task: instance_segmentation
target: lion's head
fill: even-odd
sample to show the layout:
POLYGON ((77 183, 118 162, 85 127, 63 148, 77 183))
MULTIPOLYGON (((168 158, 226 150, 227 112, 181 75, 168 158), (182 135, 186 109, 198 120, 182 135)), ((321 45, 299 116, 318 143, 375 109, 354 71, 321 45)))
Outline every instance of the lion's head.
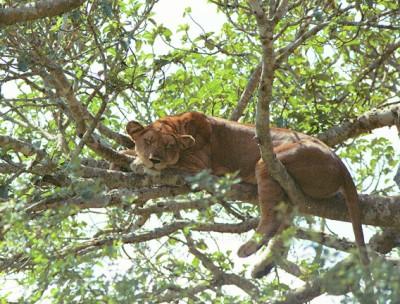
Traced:
POLYGON ((126 127, 127 132, 135 143, 135 149, 137 156, 137 163, 143 164, 146 168, 159 171, 176 164, 180 157, 181 152, 193 146, 196 140, 190 135, 185 135, 177 134, 171 126, 158 121, 155 122, 145 127, 135 121, 129 121, 126 127))

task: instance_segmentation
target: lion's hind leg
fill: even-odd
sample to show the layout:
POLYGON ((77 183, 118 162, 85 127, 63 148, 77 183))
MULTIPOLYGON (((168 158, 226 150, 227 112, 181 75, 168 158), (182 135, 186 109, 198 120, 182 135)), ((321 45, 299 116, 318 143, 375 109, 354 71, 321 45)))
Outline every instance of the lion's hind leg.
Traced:
POLYGON ((251 275, 254 278, 260 278, 269 274, 276 265, 275 261, 281 258, 286 258, 289 248, 281 238, 278 236, 273 239, 270 249, 259 263, 254 266, 251 275))
POLYGON ((268 173, 265 163, 261 159, 256 166, 256 174, 258 189, 258 196, 260 211, 260 220, 255 232, 251 239, 241 246, 238 251, 238 257, 246 257, 258 251, 263 245, 267 245, 269 241, 278 231, 286 216, 285 211, 281 212, 278 204, 284 200, 285 196, 283 190, 277 182, 272 179, 268 173))

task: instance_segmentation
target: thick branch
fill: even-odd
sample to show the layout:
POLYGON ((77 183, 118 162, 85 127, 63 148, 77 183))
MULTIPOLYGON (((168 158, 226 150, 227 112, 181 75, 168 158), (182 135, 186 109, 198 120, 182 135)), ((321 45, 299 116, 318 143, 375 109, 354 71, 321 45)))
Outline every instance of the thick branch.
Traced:
POLYGON ((400 111, 400 105, 390 107, 383 109, 375 109, 360 116, 354 120, 349 121, 337 126, 333 127, 322 133, 318 135, 319 139, 327 144, 327 145, 332 146, 341 143, 350 138, 356 137, 363 133, 369 132, 375 129, 387 126, 399 125, 400 111))
POLYGON ((76 97, 71 83, 69 81, 60 67, 53 65, 55 64, 48 63, 49 66, 52 66, 51 71, 50 69, 51 77, 47 75, 44 77, 47 78, 56 89, 58 95, 63 97, 66 101, 68 105, 71 114, 77 126, 77 133, 79 137, 82 137, 86 130, 86 127, 84 119, 84 113, 83 106, 80 102, 76 97))
POLYGON ((44 150, 39 149, 35 147, 31 144, 11 137, 9 136, 4 136, 0 135, 0 147, 6 150, 11 149, 17 152, 19 152, 26 156, 31 156, 36 154, 40 159, 44 157, 45 157, 46 153, 44 150))
MULTIPOLYGON (((110 188, 115 189, 123 189, 107 194, 105 198, 97 197, 97 202, 90 200, 85 203, 84 199, 75 198, 70 202, 82 208, 91 207, 103 207, 109 204, 119 204, 124 202, 123 198, 128 190, 132 196, 137 196, 136 202, 142 203, 149 199, 187 193, 191 191, 185 179, 188 175, 182 172, 175 170, 167 170, 158 176, 154 176, 95 168, 81 165, 76 173, 84 178, 93 178, 101 181, 110 188)), ((362 222, 365 224, 386 227, 400 227, 400 196, 391 196, 359 195, 360 206, 362 214, 362 222)), ((322 200, 318 200, 307 198, 295 202, 295 205, 301 213, 313 215, 335 220, 345 221, 349 221, 347 208, 343 197, 338 195, 332 198, 322 200)), ((257 203, 257 189, 255 185, 242 183, 233 186, 230 192, 226 192, 226 199, 230 200, 257 203)), ((50 208, 61 203, 57 200, 52 201, 49 199, 37 204, 32 211, 38 211, 50 208)), ((4 169, 1 165, 0 170, 6 170, 8 166, 4 165, 4 169)), ((202 189, 212 193, 213 189, 202 189)), ((57 174, 56 170, 53 174, 57 174)), ((32 170, 36 168, 35 165, 32 170)))
POLYGON ((51 17, 59 15, 77 8, 86 1, 84 0, 43 0, 34 3, 19 7, 11 8, 0 8, 0 27, 3 26, 10 25, 22 22, 30 21, 46 17, 51 17))
POLYGON ((376 251, 383 254, 389 253, 392 249, 396 247, 400 247, 400 236, 399 229, 391 228, 385 228, 380 232, 376 234, 371 238, 369 243, 371 248, 375 251, 376 251))
MULTIPOLYGON (((59 196, 49 197, 36 202, 24 209, 28 212, 38 212, 50 209, 55 209, 66 205, 75 207, 80 209, 99 208, 103 208, 115 205, 122 206, 126 204, 133 205, 141 205, 151 199, 163 197, 172 197, 189 191, 188 187, 184 186, 178 187, 160 186, 160 187, 137 189, 139 190, 115 189, 105 194, 95 195, 90 198, 84 198, 80 196, 67 197, 59 196)), ((152 213, 156 213, 169 212, 186 209, 194 209, 207 207, 209 205, 207 201, 204 204, 203 201, 197 201, 193 203, 173 204, 166 205, 159 203, 151 207, 136 209, 132 211, 135 214, 140 215, 144 215, 152 213)))
POLYGON ((298 188, 293 180, 286 170, 282 163, 276 157, 273 151, 273 147, 270 129, 269 106, 272 100, 272 92, 274 76, 275 62, 275 56, 273 44, 273 34, 276 20, 268 19, 263 9, 260 1, 252 0, 248 1, 256 18, 259 30, 263 53, 262 66, 262 70, 257 107, 256 124, 256 132, 260 145, 260 150, 262 159, 266 164, 272 177, 280 184, 290 198, 290 201, 296 204, 305 200, 304 195, 298 188))
MULTIPOLYGON (((71 84, 65 75, 62 69, 46 59, 51 75, 43 75, 44 80, 45 79, 54 86, 58 94, 66 100, 70 114, 76 124, 77 134, 80 138, 87 132, 86 127, 85 119, 88 120, 92 125, 95 121, 95 118, 82 104, 76 97, 71 84)), ((112 149, 103 145, 94 135, 88 137, 86 141, 86 145, 102 157, 107 160, 114 163, 119 166, 127 168, 126 164, 127 162, 127 157, 116 152, 112 149)), ((108 137, 112 138, 121 144, 128 147, 133 147, 133 142, 125 135, 116 133, 99 123, 95 125, 100 131, 108 137)))
MULTIPOLYGON (((363 224, 386 227, 400 227, 400 196, 389 197, 369 195, 360 195, 359 198, 361 211, 362 213, 361 220, 363 224)), ((300 212, 335 220, 345 221, 349 221, 347 208, 344 199, 338 196, 334 198, 322 200, 314 200, 310 199, 298 205, 300 212)))

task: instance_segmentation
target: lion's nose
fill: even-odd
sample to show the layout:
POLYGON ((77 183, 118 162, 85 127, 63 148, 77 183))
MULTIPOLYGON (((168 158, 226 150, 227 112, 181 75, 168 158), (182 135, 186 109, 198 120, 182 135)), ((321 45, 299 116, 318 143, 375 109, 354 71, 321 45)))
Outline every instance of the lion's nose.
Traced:
POLYGON ((149 159, 153 164, 158 164, 162 161, 160 159, 153 157, 149 159))

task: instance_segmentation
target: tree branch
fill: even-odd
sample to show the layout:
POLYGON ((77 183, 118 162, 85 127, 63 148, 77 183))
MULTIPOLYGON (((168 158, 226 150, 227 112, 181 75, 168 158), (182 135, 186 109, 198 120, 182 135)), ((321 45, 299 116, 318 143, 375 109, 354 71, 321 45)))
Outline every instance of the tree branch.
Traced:
POLYGON ((301 229, 297 229, 296 233, 296 237, 304 240, 308 240, 319 243, 326 246, 333 248, 337 250, 344 251, 346 252, 356 248, 355 243, 343 238, 339 238, 332 235, 321 232, 312 231, 312 230, 301 229))
POLYGON ((381 109, 375 109, 360 116, 353 120, 345 122, 341 125, 335 126, 320 134, 317 137, 328 145, 331 146, 341 143, 350 138, 358 137, 360 134, 369 132, 375 129, 387 126, 400 125, 399 121, 400 117, 400 108, 399 104, 394 106, 381 109))
MULTIPOLYGON (((110 188, 115 189, 127 189, 139 197, 136 199, 142 202, 148 199, 171 195, 182 194, 191 191, 186 180, 188 174, 175 170, 167 170, 158 176, 153 176, 138 174, 131 172, 123 172, 90 167, 81 165, 77 170, 77 174, 84 178, 94 178, 101 181, 110 188)), ((360 206, 362 215, 362 222, 365 224, 384 227, 400 227, 400 196, 395 196, 359 195, 360 206)), ((347 209, 345 202, 342 196, 338 195, 328 199, 318 200, 307 197, 303 200, 296 201, 294 204, 301 213, 313 215, 335 220, 345 221, 349 221, 347 209)), ((242 183, 233 186, 231 190, 226 192, 226 199, 231 200, 257 203, 257 188, 253 185, 242 183)), ((121 191, 118 198, 118 192, 112 194, 113 200, 116 204, 123 201, 124 192, 121 191)), ((52 204, 48 201, 40 203, 34 211, 46 209, 52 204)), ((84 199, 73 201, 79 206, 84 199)), ((109 202, 110 198, 98 199, 101 201, 109 202)), ((213 189, 202 189, 212 193, 213 189)), ((93 206, 92 202, 87 202, 88 206, 93 206)), ((4 166, 3 170, 9 167, 4 166)), ((104 206, 101 202, 99 206, 104 206)), ((84 202, 81 206, 85 206, 84 202)))
POLYGON ((400 247, 400 237, 399 228, 385 228, 382 230, 383 231, 376 234, 371 238, 369 243, 371 248, 375 251, 376 251, 383 254, 389 253, 392 249, 396 247, 400 247))
POLYGON ((231 273, 227 273, 223 271, 217 266, 214 263, 211 259, 197 249, 193 241, 189 235, 187 235, 186 238, 190 254, 191 252, 195 256, 202 262, 203 266, 209 270, 213 275, 216 281, 221 281, 225 284, 230 284, 235 285, 244 291, 251 296, 255 300, 258 298, 259 292, 257 287, 252 283, 246 279, 238 275, 231 273))
POLYGON ((262 66, 260 63, 252 73, 244 91, 243 92, 239 100, 237 105, 231 115, 229 119, 237 122, 242 115, 244 111, 254 92, 258 86, 261 74, 262 66))
MULTIPOLYGON (((353 274, 349 282, 348 269, 355 266, 352 266, 353 262, 350 257, 343 260, 335 265, 323 274, 308 281, 305 285, 287 293, 285 296, 285 300, 272 301, 271 304, 300 304, 308 302, 324 293, 335 295, 343 295, 350 291, 357 292, 359 289, 358 283, 361 278, 362 272, 353 274)), ((371 303, 369 291, 367 290, 367 294, 362 294, 361 303, 371 303)), ((397 267, 397 261, 385 260, 393 265, 393 267, 397 267)))
POLYGON ((22 22, 30 21, 46 17, 51 17, 59 15, 77 8, 85 2, 85 0, 42 0, 34 3, 19 7, 9 8, 0 8, 0 27, 14 24, 22 22))
POLYGON ((33 146, 32 144, 7 136, 0 135, 0 147, 4 148, 6 150, 11 149, 17 152, 19 152, 26 156, 31 156, 36 154, 40 159, 44 158, 46 156, 46 152, 33 146))
POLYGON ((303 34, 294 41, 286 46, 282 48, 277 51, 276 65, 275 69, 276 68, 296 49, 301 45, 308 39, 312 37, 331 23, 332 22, 328 21, 315 26, 308 31, 303 34))
POLYGON ((260 39, 262 44, 263 55, 262 62, 262 70, 257 107, 256 122, 256 133, 259 144, 262 159, 268 167, 270 175, 280 184, 290 198, 290 201, 297 205, 298 203, 306 201, 304 195, 290 176, 281 162, 276 157, 273 151, 273 146, 270 131, 269 105, 272 100, 272 93, 275 65, 275 56, 273 44, 273 34, 276 21, 267 18, 260 1, 254 0, 249 0, 249 3, 256 18, 259 30, 260 39))
MULTIPOLYGON (((53 85, 56 90, 58 95, 63 97, 66 101, 68 105, 71 115, 75 122, 77 127, 77 136, 82 137, 86 130, 86 125, 84 119, 84 113, 83 106, 80 101, 76 97, 71 84, 60 67, 56 65, 51 62, 46 62, 46 63, 50 70, 50 75, 48 74, 42 76, 53 85)), ((47 58, 42 58, 42 60, 47 61, 47 58)))
MULTIPOLYGON (((178 302, 186 297, 193 299, 200 300, 194 296, 199 293, 222 285, 215 283, 217 282, 212 282, 212 284, 201 284, 194 286, 182 288, 182 286, 176 285, 169 285, 162 289, 168 291, 163 295, 158 295, 155 303, 174 303, 178 302)), ((154 293, 151 294, 154 296, 154 293)))

